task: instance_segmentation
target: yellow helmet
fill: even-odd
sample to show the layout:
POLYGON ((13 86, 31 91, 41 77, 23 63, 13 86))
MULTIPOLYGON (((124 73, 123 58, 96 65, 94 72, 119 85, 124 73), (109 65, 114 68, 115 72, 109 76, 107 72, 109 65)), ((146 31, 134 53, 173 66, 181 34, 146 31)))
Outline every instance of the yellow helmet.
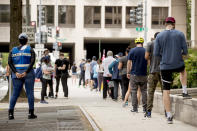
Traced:
POLYGON ((144 43, 144 39, 141 37, 135 39, 135 44, 140 43, 144 44, 142 43, 144 43))

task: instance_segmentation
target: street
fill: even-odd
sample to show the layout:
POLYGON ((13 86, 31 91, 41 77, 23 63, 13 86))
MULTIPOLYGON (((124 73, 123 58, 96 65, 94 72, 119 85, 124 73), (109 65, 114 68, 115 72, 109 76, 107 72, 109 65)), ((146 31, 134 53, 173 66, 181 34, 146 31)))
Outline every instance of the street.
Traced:
MULTIPOLYGON (((117 103, 113 101, 109 98, 105 100, 102 99, 102 95, 100 92, 92 91, 91 92, 89 88, 85 88, 76 86, 72 86, 72 82, 70 78, 68 81, 69 89, 69 98, 67 99, 63 97, 63 93, 60 85, 60 90, 58 99, 45 99, 50 103, 48 104, 35 103, 36 111, 34 112, 37 112, 37 108, 44 107, 48 107, 48 109, 55 107, 68 106, 75 106, 83 108, 88 114, 95 122, 98 126, 98 127, 104 131, 128 131, 132 130, 143 131, 159 131, 157 130, 164 131, 186 131, 184 130, 192 131, 196 131, 197 128, 175 120, 173 125, 167 125, 165 117, 159 114, 155 113, 152 114, 152 118, 144 118, 144 114, 142 113, 142 109, 140 105, 140 108, 139 113, 131 113, 130 110, 131 107, 130 102, 128 107, 124 108, 123 109, 121 101, 120 99, 117 103)), ((35 97, 40 99, 40 95, 41 85, 39 82, 35 84, 35 97)), ((26 103, 17 103, 16 106, 16 111, 20 108, 24 108, 28 109, 28 104, 26 103)), ((9 105, 8 103, 1 103, 0 106, 0 110, 7 110, 9 105)), ((41 119, 40 117, 45 117, 43 116, 38 114, 38 118, 41 119)), ((6 88, 1 86, 0 90, 6 88)), ((7 117, 4 121, 8 121, 7 117)), ((17 116, 16 115, 15 120, 17 120, 17 116)), ((50 119, 49 115, 48 116, 50 119)), ((52 114, 51 117, 53 116, 52 114)))

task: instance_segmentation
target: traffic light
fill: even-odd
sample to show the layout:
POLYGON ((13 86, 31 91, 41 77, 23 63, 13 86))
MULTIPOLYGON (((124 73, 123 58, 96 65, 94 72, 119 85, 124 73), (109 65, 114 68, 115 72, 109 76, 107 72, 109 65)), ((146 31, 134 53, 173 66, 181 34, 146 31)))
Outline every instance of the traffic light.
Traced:
POLYGON ((133 23, 135 22, 135 16, 136 18, 135 11, 136 10, 130 10, 130 22, 133 23))
POLYGON ((47 35, 48 37, 52 37, 52 27, 48 27, 48 31, 47 35))
POLYGON ((59 37, 60 36, 59 32, 60 34, 60 28, 58 27, 56 27, 56 37, 59 37))
POLYGON ((62 43, 60 42, 58 42, 58 49, 60 49, 61 51, 62 47, 62 43))
POLYGON ((136 24, 142 25, 143 23, 143 3, 139 3, 137 8, 136 11, 136 24))
POLYGON ((45 12, 46 10, 45 6, 42 6, 41 9, 41 25, 45 25, 46 21, 45 19, 46 17, 45 18, 46 14, 45 12))

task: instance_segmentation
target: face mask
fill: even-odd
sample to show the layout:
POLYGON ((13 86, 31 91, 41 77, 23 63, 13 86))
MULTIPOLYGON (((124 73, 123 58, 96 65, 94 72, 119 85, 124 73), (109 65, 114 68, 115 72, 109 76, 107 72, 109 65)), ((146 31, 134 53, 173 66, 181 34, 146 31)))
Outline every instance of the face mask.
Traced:
POLYGON ((26 45, 27 41, 27 39, 19 39, 20 44, 22 45, 26 45))

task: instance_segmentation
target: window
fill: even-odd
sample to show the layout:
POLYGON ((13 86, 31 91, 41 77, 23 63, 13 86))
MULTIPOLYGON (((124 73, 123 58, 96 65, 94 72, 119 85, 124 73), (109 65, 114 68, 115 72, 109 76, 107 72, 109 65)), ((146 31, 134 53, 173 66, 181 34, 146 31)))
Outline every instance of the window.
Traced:
MULTIPOLYGON (((54 6, 49 6, 43 5, 42 8, 41 19, 42 17, 42 25, 47 25, 51 26, 54 25, 54 6)), ((38 22, 37 23, 39 23, 39 5, 37 9, 38 14, 37 17, 38 15, 37 20, 38 22)), ((38 25, 40 24, 36 24, 38 25)))
POLYGON ((10 6, 8 5, 0 5, 0 23, 3 24, 8 24, 10 21, 10 6))
POLYGON ((75 6, 59 6, 58 9, 58 13, 59 25, 62 26, 74 27, 75 25, 75 6))
POLYGON ((85 27, 101 27, 101 7, 97 6, 85 6, 84 9, 84 19, 85 27))
POLYGON ((114 6, 116 7, 105 7, 105 26, 108 27, 121 27, 122 19, 122 7, 114 6))
POLYGON ((168 17, 168 7, 152 7, 152 28, 164 28, 165 22, 166 17, 168 17))
POLYGON ((131 22, 130 19, 130 10, 134 10, 138 7, 126 7, 126 27, 133 27, 140 26, 134 22, 131 22))
MULTIPOLYGON (((22 8, 22 23, 25 24, 26 24, 26 15, 27 17, 26 12, 26 5, 23 5, 22 8)), ((31 6, 29 6, 30 8, 30 23, 31 21, 31 6)))

